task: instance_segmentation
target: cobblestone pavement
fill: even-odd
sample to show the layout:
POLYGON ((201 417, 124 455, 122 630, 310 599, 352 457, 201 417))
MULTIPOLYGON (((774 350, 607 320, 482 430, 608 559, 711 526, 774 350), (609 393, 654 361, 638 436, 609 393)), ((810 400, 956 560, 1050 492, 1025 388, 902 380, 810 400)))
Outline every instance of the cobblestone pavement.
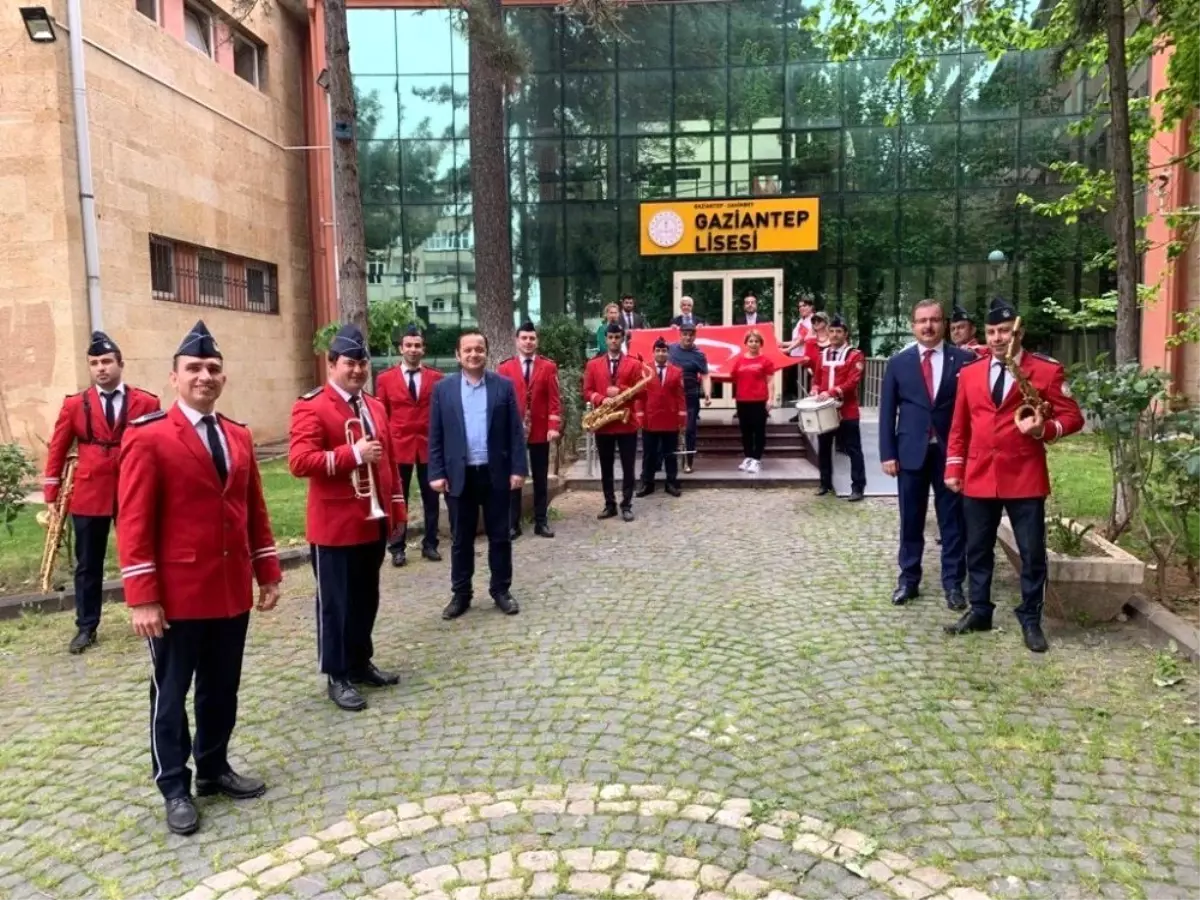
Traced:
POLYGON ((894 576, 895 506, 884 500, 852 505, 783 490, 706 492, 636 501, 637 522, 595 521, 596 495, 571 493, 556 501, 557 540, 522 537, 516 549, 520 616, 507 618, 483 603, 452 624, 438 618, 448 593, 448 563, 385 570, 386 595, 376 632, 377 663, 403 672, 400 687, 371 693, 369 711, 352 716, 331 706, 316 671, 310 576, 303 569, 288 574, 280 610, 253 620, 233 749, 234 766, 268 779, 269 793, 255 802, 201 799, 202 831, 188 839, 167 835, 148 770, 147 655, 120 608, 108 608, 98 647, 79 658, 64 654, 71 615, 32 616, 0 627, 0 897, 379 898, 567 897, 774 898, 1186 897, 1200 892, 1196 834, 1200 776, 1195 672, 1172 689, 1154 688, 1155 656, 1126 625, 1089 630, 1050 627, 1051 653, 1039 658, 1024 651, 1014 619, 1000 614, 1001 632, 951 640, 939 628, 951 617, 935 594, 898 610, 887 603, 894 576))

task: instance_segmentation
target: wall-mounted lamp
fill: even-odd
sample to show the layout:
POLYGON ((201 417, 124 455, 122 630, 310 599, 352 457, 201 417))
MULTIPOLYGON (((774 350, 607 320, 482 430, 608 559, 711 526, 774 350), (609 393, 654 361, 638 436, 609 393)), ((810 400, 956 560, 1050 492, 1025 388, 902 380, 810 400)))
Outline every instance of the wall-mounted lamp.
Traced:
POLYGON ((316 79, 316 84, 328 92, 330 84, 330 77, 328 68, 323 68, 316 79))
POLYGON ((52 17, 45 7, 23 7, 19 10, 30 39, 34 42, 39 43, 55 42, 56 38, 52 17))

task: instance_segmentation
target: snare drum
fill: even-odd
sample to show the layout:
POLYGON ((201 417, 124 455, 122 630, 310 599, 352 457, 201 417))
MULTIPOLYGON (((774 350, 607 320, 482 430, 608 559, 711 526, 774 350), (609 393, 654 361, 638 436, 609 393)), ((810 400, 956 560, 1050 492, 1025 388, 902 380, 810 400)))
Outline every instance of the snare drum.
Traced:
POLYGON ((815 397, 807 397, 797 402, 796 407, 799 412, 800 420, 799 424, 800 430, 807 434, 822 434, 836 431, 840 423, 840 403, 836 399, 830 398, 822 400, 815 397))

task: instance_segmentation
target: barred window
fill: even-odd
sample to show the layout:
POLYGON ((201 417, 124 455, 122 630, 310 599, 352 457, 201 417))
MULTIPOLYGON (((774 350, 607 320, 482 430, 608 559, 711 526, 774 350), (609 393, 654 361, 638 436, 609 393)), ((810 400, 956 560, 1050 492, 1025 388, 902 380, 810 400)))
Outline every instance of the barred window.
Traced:
POLYGON ((278 271, 275 265, 151 234, 149 241, 151 293, 156 300, 240 311, 278 314, 278 271))

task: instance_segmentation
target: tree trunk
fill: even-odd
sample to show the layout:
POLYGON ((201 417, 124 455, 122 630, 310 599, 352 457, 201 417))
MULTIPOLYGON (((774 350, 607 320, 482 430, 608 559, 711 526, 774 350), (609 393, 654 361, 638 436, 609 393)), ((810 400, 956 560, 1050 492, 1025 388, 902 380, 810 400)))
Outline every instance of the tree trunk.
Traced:
POLYGON ((477 321, 489 344, 489 357, 494 362, 508 355, 513 337, 513 287, 510 206, 505 138, 504 95, 509 75, 499 69, 490 45, 502 31, 501 0, 477 0, 469 6, 469 108, 470 168, 475 245, 477 321))
POLYGON ((1115 204, 1114 216, 1117 268, 1118 303, 1116 316, 1115 361, 1117 365, 1137 361, 1139 356, 1138 335, 1139 306, 1137 296, 1138 272, 1130 123, 1125 31, 1126 27, 1125 6, 1123 0, 1106 0, 1109 83, 1111 110, 1109 141, 1113 164, 1115 204))
POLYGON ((357 113, 349 62, 349 47, 345 0, 323 0, 325 17, 325 48, 334 133, 331 137, 333 164, 333 191, 336 207, 339 309, 342 321, 358 326, 369 340, 367 310, 365 258, 365 235, 358 169, 357 137, 354 131, 357 113), (339 139, 337 133, 339 124, 348 130, 347 139, 339 139))

